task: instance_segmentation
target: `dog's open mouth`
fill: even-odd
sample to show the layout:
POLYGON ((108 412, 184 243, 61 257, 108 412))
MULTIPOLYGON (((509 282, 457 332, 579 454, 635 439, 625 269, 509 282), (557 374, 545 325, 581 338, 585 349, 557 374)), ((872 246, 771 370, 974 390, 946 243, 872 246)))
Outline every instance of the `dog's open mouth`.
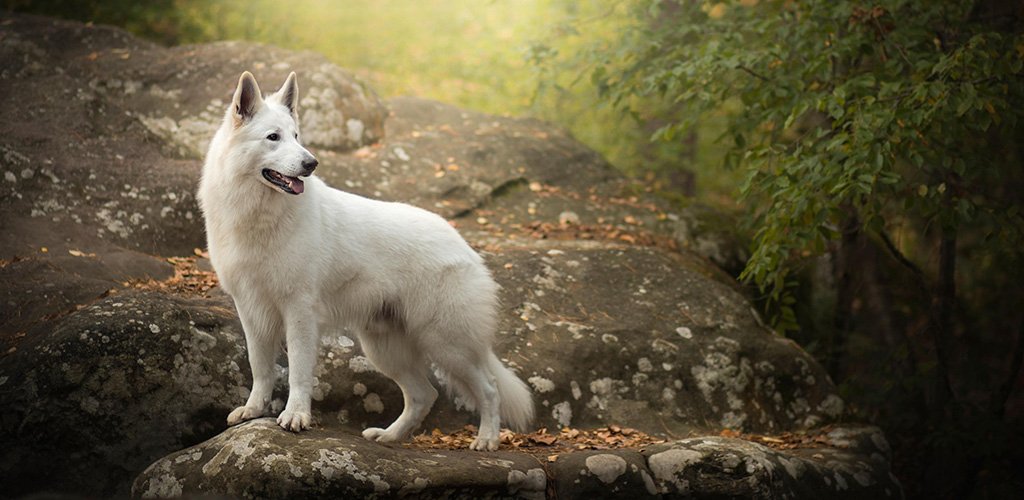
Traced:
POLYGON ((295 177, 286 176, 272 169, 263 169, 262 174, 267 180, 287 193, 296 195, 301 194, 304 190, 304 185, 303 181, 295 177))

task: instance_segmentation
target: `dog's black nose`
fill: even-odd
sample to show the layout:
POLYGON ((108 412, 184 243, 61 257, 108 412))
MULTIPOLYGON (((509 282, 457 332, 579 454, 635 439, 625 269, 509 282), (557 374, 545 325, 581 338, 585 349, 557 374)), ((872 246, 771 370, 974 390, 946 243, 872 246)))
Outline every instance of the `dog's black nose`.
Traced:
POLYGON ((318 161, 314 158, 312 159, 303 161, 301 165, 302 165, 303 169, 308 173, 312 173, 318 165, 318 161))

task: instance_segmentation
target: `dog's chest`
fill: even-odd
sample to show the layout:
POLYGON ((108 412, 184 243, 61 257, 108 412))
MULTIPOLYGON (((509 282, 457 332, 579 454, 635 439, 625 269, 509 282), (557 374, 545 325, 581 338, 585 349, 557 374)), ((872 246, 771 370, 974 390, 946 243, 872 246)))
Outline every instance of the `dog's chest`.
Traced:
POLYGON ((212 264, 222 286, 227 292, 233 295, 241 291, 253 292, 266 291, 274 293, 285 293, 294 288, 308 285, 310 270, 296 249, 286 241, 270 236, 260 239, 231 237, 227 236, 222 238, 211 238, 209 247, 212 264))

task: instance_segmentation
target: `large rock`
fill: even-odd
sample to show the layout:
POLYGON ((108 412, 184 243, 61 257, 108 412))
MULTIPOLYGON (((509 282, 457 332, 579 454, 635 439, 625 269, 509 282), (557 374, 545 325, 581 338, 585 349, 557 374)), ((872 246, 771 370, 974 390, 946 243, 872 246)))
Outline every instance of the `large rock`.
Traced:
POLYGON ((513 495, 530 498, 544 498, 546 483, 544 468, 538 460, 529 455, 509 452, 469 453, 461 450, 428 452, 381 446, 349 433, 318 429, 297 435, 282 431, 272 419, 258 419, 232 428, 209 441, 173 454, 153 464, 136 480, 132 491, 134 496, 153 497, 211 494, 242 498, 353 498, 415 496, 454 498, 475 498, 513 495))
POLYGON ((889 445, 876 427, 836 428, 824 437, 825 446, 818 448, 779 450, 741 439, 715 436, 683 439, 638 450, 606 450, 581 452, 562 456, 550 467, 548 474, 554 478, 553 490, 557 498, 575 498, 586 496, 625 498, 754 498, 761 499, 784 498, 899 498, 902 492, 898 481, 889 474, 889 445))
POLYGON ((118 29, 18 15, 0 20, 0 176, 0 207, 6 215, 0 223, 0 259, 23 254, 24 232, 42 224, 49 228, 34 238, 36 243, 64 251, 70 239, 88 253, 108 242, 153 253, 185 254, 204 243, 195 196, 201 157, 224 113, 241 71, 254 70, 268 92, 276 90, 290 70, 300 70, 305 137, 324 151, 345 151, 380 140, 386 111, 374 93, 319 55, 307 52, 298 53, 250 43, 231 42, 166 49, 138 39, 118 29))
MULTIPOLYGON (((245 400, 250 379, 240 327, 229 299, 216 287, 203 297, 136 289, 131 283, 168 279, 175 271, 165 257, 192 255, 205 239, 194 196, 202 151, 241 70, 253 69, 269 92, 292 70, 299 72, 305 135, 322 164, 317 173, 337 187, 370 196, 410 202, 447 216, 484 255, 503 291, 497 351, 535 390, 539 427, 588 427, 616 423, 672 438, 732 431, 768 433, 814 428, 842 416, 843 403, 820 366, 796 345, 766 330, 735 282, 712 261, 729 269, 740 256, 699 210, 677 210, 616 173, 607 162, 560 130, 538 121, 489 116, 415 98, 392 99, 388 114, 371 92, 320 56, 243 43, 223 43, 165 49, 136 39, 119 30, 28 16, 0 17, 0 209, 0 275, 5 309, 1 315, 0 408, 0 479, 6 496, 42 491, 127 495, 133 476, 157 460, 136 482, 136 494, 206 493, 239 496, 401 495, 538 496, 552 490, 562 497, 601 492, 619 494, 765 495, 819 496, 818 475, 849 487, 848 495, 897 493, 884 452, 834 441, 809 451, 776 452, 733 438, 691 438, 657 448, 562 455, 555 463, 541 463, 529 456, 450 450, 422 453, 362 441, 357 432, 365 426, 388 423, 402 410, 396 384, 374 372, 347 330, 326 331, 314 394, 317 430, 293 436, 262 420, 222 432, 227 411, 245 400), (793 481, 778 475, 793 468, 793 481)), ((457 403, 441 399, 424 426, 449 431, 476 420, 457 403)), ((283 366, 272 409, 283 407, 287 366, 283 366)))
POLYGON ((391 99, 386 103, 393 112, 385 124, 385 140, 351 154, 319 153, 324 168, 317 172, 334 186, 366 196, 410 203, 458 220, 460 230, 472 240, 509 240, 537 233, 538 223, 553 239, 592 239, 613 234, 611 240, 653 242, 637 233, 660 234, 660 242, 691 250, 736 276, 746 260, 746 250, 730 216, 701 206, 674 207, 659 198, 644 194, 646 189, 618 174, 604 158, 577 142, 564 131, 539 121, 488 115, 422 99, 407 97, 391 99))
POLYGON ((132 496, 148 498, 169 498, 181 496, 220 495, 241 498, 403 497, 432 498, 544 498, 549 491, 553 498, 810 498, 900 498, 902 489, 888 471, 888 444, 876 428, 837 428, 824 437, 827 447, 781 451, 738 438, 710 437, 683 439, 638 450, 619 449, 586 451, 561 455, 552 461, 521 453, 481 453, 458 450, 416 450, 373 444, 349 433, 318 429, 298 435, 280 430, 271 419, 259 419, 233 428, 199 445, 171 454, 148 467, 134 482, 132 496))
POLYGON ((240 325, 227 299, 188 299, 155 292, 124 291, 98 301, 34 331, 18 347, 18 352, 0 360, 0 390, 5 395, 0 420, 5 445, 0 457, 0 469, 5 477, 3 494, 17 496, 42 486, 58 491, 103 493, 122 492, 138 471, 167 452, 209 438, 226 427, 224 420, 233 403, 248 394, 245 349, 240 325))
MULTIPOLYGON (((591 427, 624 422, 643 431, 681 435, 727 429, 760 432, 806 429, 835 419, 843 413, 843 403, 823 369, 793 342, 774 335, 760 324, 755 311, 724 275, 693 256, 616 243, 532 240, 506 246, 490 246, 487 258, 502 289, 498 352, 533 388, 539 411, 537 425, 554 429, 566 426, 591 427)), ((345 332, 324 338, 325 356, 318 368, 314 393, 321 422, 349 424, 359 427, 391 422, 402 410, 402 397, 394 383, 373 371, 345 332)), ((470 413, 458 412, 446 400, 439 403, 424 425, 449 430, 473 422, 470 413)))
POLYGON ((902 491, 899 483, 889 471, 889 446, 877 428, 840 428, 829 433, 826 440, 828 447, 780 451, 750 441, 721 437, 691 438, 661 445, 655 445, 643 451, 657 492, 666 497, 683 498, 902 498, 902 491))
POLYGON ((365 195, 399 200, 429 209, 449 218, 463 215, 489 201, 494 194, 502 194, 514 187, 534 182, 560 186, 580 193, 594 187, 603 191, 621 188, 626 182, 599 155, 579 144, 564 132, 540 121, 500 117, 463 110, 450 105, 414 98, 398 98, 387 102, 393 113, 385 125, 385 141, 351 155, 320 155, 331 167, 320 174, 333 185, 365 195))

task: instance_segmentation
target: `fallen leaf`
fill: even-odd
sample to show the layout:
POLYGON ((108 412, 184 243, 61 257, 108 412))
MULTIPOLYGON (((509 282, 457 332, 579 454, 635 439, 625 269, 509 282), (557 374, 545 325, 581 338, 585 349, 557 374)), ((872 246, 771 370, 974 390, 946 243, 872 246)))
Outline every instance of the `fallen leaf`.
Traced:
POLYGON ((734 430, 730 429, 724 429, 718 434, 722 437, 724 437, 735 438, 740 437, 740 433, 734 430))

